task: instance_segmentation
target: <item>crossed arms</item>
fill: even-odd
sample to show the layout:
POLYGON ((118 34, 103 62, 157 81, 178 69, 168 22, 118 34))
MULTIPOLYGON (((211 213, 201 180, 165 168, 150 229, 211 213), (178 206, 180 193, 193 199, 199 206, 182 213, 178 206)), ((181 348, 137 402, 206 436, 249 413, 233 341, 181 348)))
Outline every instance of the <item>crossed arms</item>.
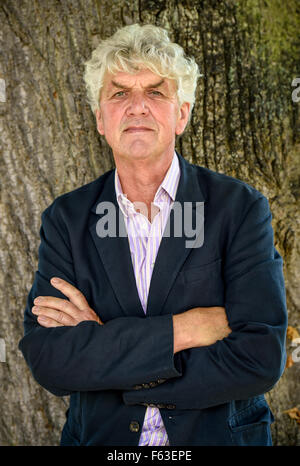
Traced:
POLYGON ((76 391, 122 390, 124 403, 129 404, 160 402, 175 404, 178 409, 200 409, 234 400, 248 398, 268 391, 278 380, 284 368, 284 346, 286 319, 281 258, 274 248, 269 209, 265 198, 261 197, 252 204, 230 247, 226 268, 226 315, 223 307, 195 308, 181 314, 143 317, 119 317, 102 324, 101 319, 90 307, 82 293, 76 288, 71 251, 66 247, 62 232, 57 231, 59 223, 47 213, 43 214, 39 260, 39 269, 29 296, 25 316, 25 335, 19 346, 36 380, 55 395, 66 395, 76 391), (155 384, 142 390, 135 390, 136 385, 154 382, 163 379, 164 383, 155 384), (33 309, 36 296, 43 296, 40 310, 33 309), (63 279, 59 285, 50 284, 50 278, 58 276, 63 279), (242 261, 243 267, 236 267, 242 261), (49 320, 43 322, 42 316, 49 320))
MULTIPOLYGON (((198 307, 177 315, 173 315, 173 350, 174 354, 185 349, 210 345, 228 336, 231 331, 228 325, 225 309, 221 307, 214 307, 204 308, 198 307)), ((42 296, 35 298, 32 311, 37 317, 38 322, 43 326, 47 328, 66 326, 75 326, 84 321, 93 321, 103 326, 103 323, 98 315, 93 311, 82 293, 76 288, 64 280, 55 277, 51 280, 51 284, 63 293, 69 300, 59 298, 51 296, 42 296)))

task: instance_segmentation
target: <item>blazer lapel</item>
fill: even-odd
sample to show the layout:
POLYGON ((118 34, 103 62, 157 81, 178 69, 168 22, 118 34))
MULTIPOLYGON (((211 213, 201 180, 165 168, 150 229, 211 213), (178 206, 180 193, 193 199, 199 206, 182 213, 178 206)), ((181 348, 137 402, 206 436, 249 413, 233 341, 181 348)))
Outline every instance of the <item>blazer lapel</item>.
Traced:
MULTIPOLYGON (((118 205, 115 192, 114 179, 115 170, 112 170, 107 176, 102 192, 92 208, 93 215, 89 229, 106 272, 119 303, 125 314, 129 316, 145 316, 138 293, 131 257, 128 239, 125 235, 126 229, 123 217, 118 205), (112 210, 115 210, 116 216, 112 221, 116 220, 116 237, 109 236, 100 237, 97 231, 97 222, 102 218, 98 206, 105 202, 110 203, 112 210)), ((185 230, 182 217, 182 235, 177 237, 172 229, 171 215, 169 218, 165 231, 170 227, 170 235, 164 236, 161 241, 151 279, 147 307, 147 315, 157 315, 161 313, 168 294, 184 262, 192 250, 191 246, 186 248, 186 240, 190 243, 191 239, 185 230)), ((192 224, 196 225, 196 202, 203 202, 204 198, 198 182, 195 168, 180 155, 178 155, 181 174, 176 195, 175 201, 181 204, 183 210, 184 202, 190 202, 192 206, 192 224)))
MULTIPOLYGON (((171 221, 170 235, 162 238, 153 271, 149 291, 147 307, 147 315, 158 315, 162 313, 163 307, 172 286, 184 262, 192 250, 192 247, 187 247, 187 242, 191 244, 191 239, 183 224, 184 218, 183 214, 184 202, 190 202, 192 207, 191 213, 192 215, 192 225, 196 225, 196 202, 204 202, 204 197, 199 184, 195 167, 187 162, 181 155, 177 153, 181 172, 175 202, 181 203, 182 211, 182 224, 181 222, 182 235, 178 237, 172 233, 172 223, 171 221)), ((171 215, 169 217, 165 231, 165 233, 170 226, 171 215)), ((204 234, 203 230, 197 234, 204 234)))
MULTIPOLYGON (((125 314, 129 316, 145 316, 140 300, 137 289, 131 257, 128 239, 124 234, 126 230, 122 212, 120 216, 120 210, 117 201, 115 192, 114 179, 115 169, 108 176, 103 188, 101 194, 92 208, 93 216, 89 229, 102 262, 118 301, 125 314), (103 215, 99 213, 99 207, 102 203, 108 203, 107 206, 111 208, 111 212, 115 211, 117 218, 111 217, 112 222, 116 221, 116 237, 107 236, 101 238, 97 232, 97 223, 103 215), (121 232, 123 236, 118 235, 121 232)), ((105 214, 107 219, 107 213, 103 213, 105 214)))

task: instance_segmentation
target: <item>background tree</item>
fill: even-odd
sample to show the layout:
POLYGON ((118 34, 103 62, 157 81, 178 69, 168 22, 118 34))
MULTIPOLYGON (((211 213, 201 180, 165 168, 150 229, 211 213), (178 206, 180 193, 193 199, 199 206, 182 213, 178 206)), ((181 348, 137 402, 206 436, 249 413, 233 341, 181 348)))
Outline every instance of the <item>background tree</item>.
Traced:
POLYGON ((112 2, 108 0, 2 0, 0 4, 0 123, 1 127, 0 202, 0 336, 6 345, 6 362, 0 362, 0 445, 58 445, 68 399, 54 397, 39 386, 33 379, 17 347, 23 332, 22 319, 27 296, 36 270, 41 212, 59 195, 91 181, 114 166, 110 149, 97 133, 94 117, 86 101, 83 79, 83 64, 100 40, 109 36, 119 27, 137 22, 154 24, 167 28, 172 39, 181 44, 188 54, 194 55, 204 76, 200 78, 192 121, 185 133, 177 142, 177 149, 189 161, 238 178, 257 188, 269 199, 273 217, 276 247, 283 256, 290 329, 287 341, 288 365, 279 383, 267 396, 277 420, 272 427, 274 445, 299 445, 299 379, 300 365, 292 354, 291 338, 296 335, 299 327, 299 241, 299 223, 297 198, 299 191, 299 103, 292 101, 300 98, 300 93, 292 87, 293 79, 300 76, 299 63, 299 5, 296 0, 246 0, 240 1, 218 0, 121 0, 112 2))

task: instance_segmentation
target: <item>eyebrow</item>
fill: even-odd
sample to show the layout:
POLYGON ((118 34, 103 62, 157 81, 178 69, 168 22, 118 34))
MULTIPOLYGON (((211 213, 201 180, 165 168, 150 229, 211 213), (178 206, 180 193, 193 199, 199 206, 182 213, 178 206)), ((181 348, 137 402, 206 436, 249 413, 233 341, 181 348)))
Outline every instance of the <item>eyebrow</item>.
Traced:
MULTIPOLYGON (((160 86, 164 83, 165 80, 163 79, 158 82, 159 83, 151 84, 145 87, 147 89, 152 88, 156 88, 160 86)), ((123 85, 113 80, 112 79, 111 84, 114 86, 118 88, 124 89, 128 89, 128 86, 123 85)))

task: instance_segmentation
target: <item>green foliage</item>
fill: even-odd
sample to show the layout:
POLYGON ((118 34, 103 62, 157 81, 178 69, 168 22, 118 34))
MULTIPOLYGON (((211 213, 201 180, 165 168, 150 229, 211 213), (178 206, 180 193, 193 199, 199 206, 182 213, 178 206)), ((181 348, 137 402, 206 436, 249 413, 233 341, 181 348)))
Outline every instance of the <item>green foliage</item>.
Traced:
POLYGON ((257 37, 260 47, 264 49, 264 55, 269 58, 270 64, 276 68, 282 68, 282 72, 288 67, 291 72, 291 66, 294 70, 300 72, 299 66, 300 66, 299 54, 300 50, 300 38, 299 34, 300 26, 300 8, 299 3, 295 0, 242 0, 237 3, 239 20, 241 25, 250 26, 257 37))

